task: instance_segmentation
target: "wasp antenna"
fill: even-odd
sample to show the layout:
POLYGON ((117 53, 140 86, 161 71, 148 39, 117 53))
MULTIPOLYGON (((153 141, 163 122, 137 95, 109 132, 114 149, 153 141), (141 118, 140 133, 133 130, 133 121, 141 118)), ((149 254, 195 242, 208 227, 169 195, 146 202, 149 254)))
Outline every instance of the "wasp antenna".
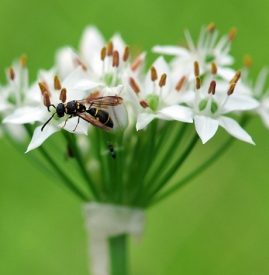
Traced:
MULTIPOLYGON (((47 106, 49 113, 50 111, 50 109, 49 109, 51 106, 55 108, 56 109, 55 105, 53 104, 51 104, 47 106)), ((54 112, 54 114, 55 114, 55 113, 54 112)))
MULTIPOLYGON (((53 113, 53 114, 43 126, 42 125, 41 131, 43 131, 44 127, 48 124, 56 113, 57 112, 53 113)), ((51 106, 56 107, 54 105, 51 106)), ((49 108, 49 107, 48 106, 48 108, 49 108)))

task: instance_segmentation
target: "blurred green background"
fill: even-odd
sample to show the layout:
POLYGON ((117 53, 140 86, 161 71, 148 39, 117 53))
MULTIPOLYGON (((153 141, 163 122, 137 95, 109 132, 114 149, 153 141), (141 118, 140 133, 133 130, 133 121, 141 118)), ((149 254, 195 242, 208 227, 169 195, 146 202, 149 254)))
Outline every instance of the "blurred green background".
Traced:
MULTIPOLYGON (((268 182, 269 160, 269 131, 264 128, 259 118, 255 118, 247 128, 257 145, 253 146, 237 140, 225 155, 200 176, 166 200, 146 212, 147 220, 145 232, 139 243, 130 242, 132 275, 193 274, 269 274, 269 186, 268 182)), ((127 43, 148 50, 155 44, 173 44, 184 40, 183 30, 188 28, 196 41, 202 25, 215 22, 221 34, 227 33, 232 26, 237 27, 238 34, 233 44, 232 53, 236 57, 235 69, 240 68, 244 54, 249 54, 253 57, 252 76, 256 77, 262 67, 269 64, 268 46, 269 42, 269 2, 265 0, 249 1, 238 0, 214 1, 177 1, 173 0, 101 1, 62 1, 2 0, 0 6, 0 38, 1 43, 0 60, 0 81, 5 82, 4 69, 23 53, 27 54, 31 81, 35 80, 38 68, 48 69, 53 65, 55 50, 64 45, 77 47, 83 28, 89 24, 95 24, 108 40, 116 30, 120 32, 127 43)), ((87 263, 86 238, 80 202, 68 191, 38 170, 28 161, 23 151, 18 152, 2 138, 0 144, 1 165, 0 170, 0 275, 23 274, 46 274, 51 275, 68 274, 88 274, 87 263)), ((220 130, 215 138, 203 147, 200 143, 188 162, 189 168, 218 146, 219 138, 226 137, 227 132, 220 130)), ((155 56, 149 52, 149 60, 153 61, 155 56)))

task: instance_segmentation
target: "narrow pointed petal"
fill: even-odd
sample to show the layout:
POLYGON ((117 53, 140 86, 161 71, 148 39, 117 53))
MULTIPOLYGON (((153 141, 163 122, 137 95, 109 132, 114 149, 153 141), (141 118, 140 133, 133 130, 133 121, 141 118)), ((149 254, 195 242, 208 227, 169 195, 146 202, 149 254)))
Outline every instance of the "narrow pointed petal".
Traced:
POLYGON ((155 114, 151 114, 143 113, 139 115, 137 121, 136 127, 137 131, 142 129, 146 127, 155 117, 156 119, 156 115, 155 114))
POLYGON ((172 55, 182 56, 186 55, 189 56, 189 52, 188 50, 183 48, 184 47, 172 46, 163 46, 157 45, 152 48, 152 52, 163 54, 172 55))
POLYGON ((219 124, 222 127, 230 134, 235 137, 241 140, 249 143, 255 145, 250 135, 234 120, 228 117, 226 117, 222 116, 218 118, 219 124))
POLYGON ((263 108, 259 108, 257 111, 257 112, 260 116, 263 122, 267 129, 268 128, 269 130, 269 113, 267 109, 263 108))
MULTIPOLYGON (((71 133, 80 134, 88 135, 88 127, 89 123, 81 118, 78 121, 78 117, 75 117, 68 119, 64 128, 63 129, 71 133), (75 128, 75 132, 74 130, 75 128)), ((62 128, 64 126, 65 122, 64 120, 63 122, 58 125, 58 127, 62 128)))
POLYGON ((24 107, 23 107, 16 109, 14 113, 6 117, 3 121, 3 123, 23 124, 28 123, 33 123, 36 121, 44 122, 46 120, 47 114, 45 107, 45 106, 34 107, 26 106, 24 107))
POLYGON ((226 104, 221 111, 222 114, 224 114, 228 113, 232 111, 237 111, 252 110, 258 107, 260 104, 258 101, 250 96, 241 94, 235 92, 235 93, 230 96, 226 104))
POLYGON ((35 130, 31 141, 27 149, 26 153, 38 147, 51 135, 56 132, 60 130, 60 129, 50 125, 46 125, 42 132, 41 130, 42 126, 38 126, 35 130))
POLYGON ((178 105, 171 105, 171 106, 164 108, 158 112, 158 113, 157 117, 160 118, 170 120, 176 120, 184 122, 192 123, 193 121, 193 117, 191 109, 187 107, 178 105))
POLYGON ((195 126, 197 133, 201 139, 203 144, 204 144, 214 136, 218 128, 219 124, 219 123, 217 120, 210 117, 195 115, 194 119, 195 121, 195 126))

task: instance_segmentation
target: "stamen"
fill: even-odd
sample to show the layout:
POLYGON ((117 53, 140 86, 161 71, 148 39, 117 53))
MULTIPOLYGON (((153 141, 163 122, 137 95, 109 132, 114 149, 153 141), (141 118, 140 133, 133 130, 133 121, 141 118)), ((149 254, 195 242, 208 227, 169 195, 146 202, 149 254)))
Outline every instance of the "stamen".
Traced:
POLYGON ((134 61, 131 65, 131 70, 134 71, 140 66, 143 61, 141 58, 138 58, 135 60, 134 61))
POLYGON ((197 78, 200 74, 199 69, 199 64, 196 60, 194 63, 194 74, 197 78))
POLYGON ((178 82, 175 88, 177 91, 180 91, 184 84, 186 80, 186 76, 182 76, 180 80, 178 82))
POLYGON ((106 53, 107 49, 108 48, 104 47, 101 49, 101 59, 103 62, 106 56, 106 53))
POLYGON ((58 76, 56 74, 54 77, 54 89, 57 90, 61 90, 61 84, 58 76))
POLYGON ((119 53, 116 49, 113 53, 113 56, 112 67, 118 67, 119 65, 119 53))
POLYGON ((237 32, 236 28, 232 28, 229 33, 228 36, 228 40, 231 41, 233 40, 237 32))
POLYGON ((140 100, 140 105, 144 108, 150 107, 149 106, 148 102, 144 101, 146 100, 140 100))
POLYGON ((51 106, 50 97, 48 92, 46 90, 43 94, 43 104, 47 107, 51 106))
POLYGON ((208 94, 211 94, 211 92, 214 96, 216 87, 216 81, 214 80, 212 80, 209 87, 208 92, 208 94))
POLYGON ((206 33, 212 33, 215 29, 215 23, 211 22, 207 27, 206 31, 208 32, 206 33))
POLYGON ((240 78, 241 74, 241 72, 242 71, 238 70, 233 78, 231 79, 230 84, 233 83, 237 83, 240 78))
POLYGON ((227 94, 229 97, 232 93, 233 94, 236 83, 231 83, 229 88, 227 92, 227 94))
POLYGON ((199 90, 201 86, 201 80, 199 76, 197 76, 196 79, 196 89, 199 90))
POLYGON ((250 68, 251 67, 252 61, 251 56, 248 55, 244 57, 244 65, 246 68, 250 68))
POLYGON ((217 66, 215 62, 211 62, 211 72, 214 76, 217 72, 217 66))
POLYGON ((140 91, 140 89, 138 85, 135 81, 133 77, 130 77, 129 79, 129 83, 132 88, 137 95, 140 91))
POLYGON ((66 88, 62 88, 60 94, 59 98, 64 104, 66 101, 66 92, 67 94, 66 88))
POLYGON ((165 86, 166 82, 166 79, 167 75, 165 74, 163 74, 160 79, 159 84, 160 88, 161 87, 165 86))
POLYGON ((26 67, 26 60, 27 58, 25 54, 23 54, 20 59, 20 63, 21 67, 26 67))
POLYGON ((158 77, 157 78, 157 73, 155 67, 151 66, 150 71, 151 69, 151 79, 154 83, 155 79, 156 81, 158 77))
POLYGON ((76 56, 75 62, 76 60, 77 64, 81 66, 84 71, 87 71, 87 68, 85 64, 77 57, 76 56))
POLYGON ((43 82, 39 82, 38 84, 42 94, 43 96, 45 92, 48 92, 49 94, 50 96, 50 94, 48 90, 47 85, 43 82))
POLYGON ((113 45, 112 41, 109 41, 107 47, 107 54, 108 56, 112 56, 113 54, 113 45))
POLYGON ((126 62, 129 56, 130 48, 129 46, 126 46, 124 51, 123 60, 125 62, 126 62))
POLYGON ((13 67, 10 67, 9 70, 9 78, 12 80, 16 79, 15 78, 15 73, 13 67))

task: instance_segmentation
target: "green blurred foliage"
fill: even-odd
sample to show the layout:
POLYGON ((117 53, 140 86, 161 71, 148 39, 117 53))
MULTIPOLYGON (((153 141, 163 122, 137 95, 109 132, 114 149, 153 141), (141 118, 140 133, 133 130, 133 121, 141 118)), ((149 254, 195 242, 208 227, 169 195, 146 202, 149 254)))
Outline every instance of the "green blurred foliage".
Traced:
MULTIPOLYGON (((254 146, 236 141, 227 153, 204 173, 165 201, 147 211, 147 221, 145 233, 138 244, 130 241, 132 275, 193 274, 269 274, 269 188, 268 184, 269 142, 269 132, 263 126, 259 119, 255 118, 246 128, 258 145, 254 146)), ((83 28, 90 23, 96 25, 107 39, 118 30, 128 44, 148 51, 150 62, 156 56, 150 53, 150 48, 156 44, 172 44, 184 41, 183 30, 188 28, 196 40, 202 26, 214 21, 222 35, 235 25, 239 31, 233 44, 232 53, 236 57, 235 69, 240 67, 244 54, 250 54, 254 60, 251 75, 255 77, 263 66, 269 64, 268 46, 269 38, 268 32, 269 20, 268 14, 269 2, 264 0, 250 1, 215 1, 211 0, 203 1, 152 1, 88 1, 84 0, 72 1, 30 1, 2 0, 0 6, 0 36, 1 46, 0 57, 1 83, 5 81, 4 69, 23 53, 27 54, 31 80, 35 79, 39 68, 49 69, 53 65, 55 50, 64 45, 77 47, 83 28)), ((17 152, 3 137, 0 141, 1 171, 0 194, 0 274, 11 275, 16 274, 40 274, 59 275, 88 274, 87 265, 86 236, 82 217, 81 204, 72 194, 29 162, 23 151, 17 152)), ((220 130, 215 138, 204 146, 198 145, 185 168, 193 166, 217 147, 220 139, 228 135, 225 131, 220 130)))

